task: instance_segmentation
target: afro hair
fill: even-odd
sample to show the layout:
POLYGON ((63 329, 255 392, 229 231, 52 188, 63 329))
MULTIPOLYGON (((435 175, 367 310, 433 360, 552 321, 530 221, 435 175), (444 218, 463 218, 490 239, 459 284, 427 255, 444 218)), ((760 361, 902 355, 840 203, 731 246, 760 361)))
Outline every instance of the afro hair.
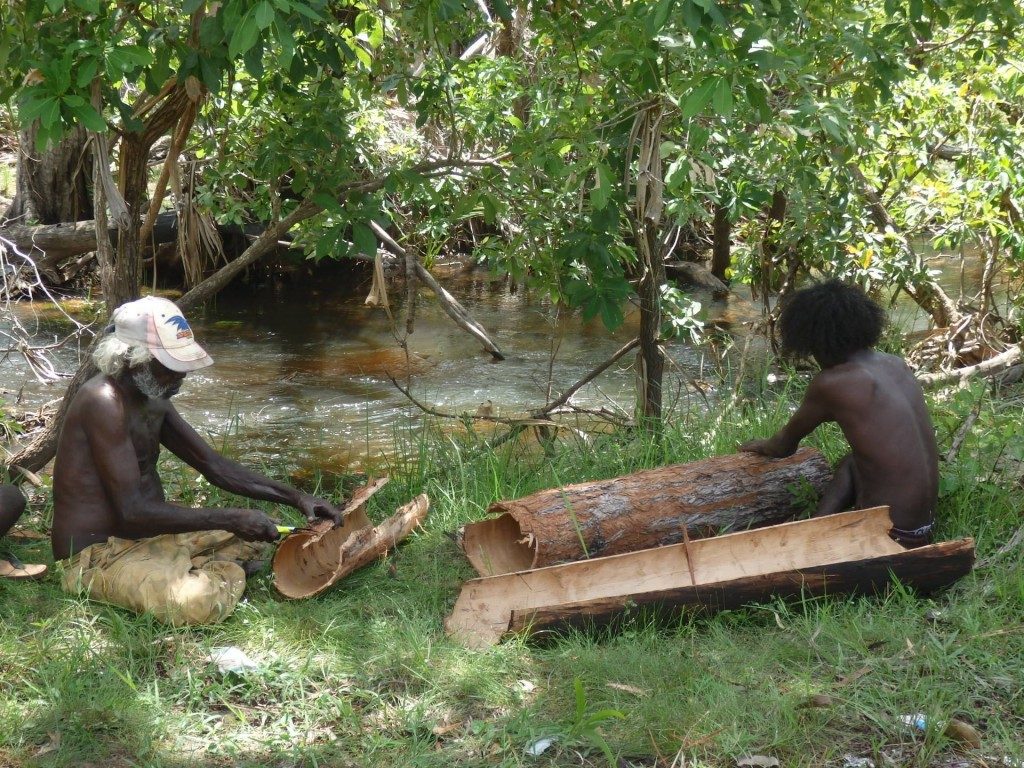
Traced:
POLYGON ((796 292, 785 305, 780 315, 779 324, 783 349, 798 355, 813 355, 819 362, 834 364, 842 361, 855 352, 872 347, 879 341, 886 319, 883 309, 859 288, 836 279, 831 279, 796 292))

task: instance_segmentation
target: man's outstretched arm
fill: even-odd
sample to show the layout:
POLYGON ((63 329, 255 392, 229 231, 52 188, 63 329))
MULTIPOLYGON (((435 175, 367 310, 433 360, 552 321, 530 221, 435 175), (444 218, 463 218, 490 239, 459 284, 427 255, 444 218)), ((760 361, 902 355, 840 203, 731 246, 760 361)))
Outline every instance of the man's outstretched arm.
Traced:
POLYGON ((83 409, 85 431, 100 481, 119 521, 120 532, 127 537, 140 538, 164 534, 208 530, 228 530, 245 539, 271 541, 279 537, 274 521, 258 510, 227 508, 190 508, 174 505, 143 494, 137 455, 126 427, 126 417, 123 405, 116 397, 97 397, 91 407, 83 409))
POLYGON ((829 388, 818 376, 812 380, 799 407, 784 427, 770 438, 748 441, 739 446, 740 451, 752 452, 775 458, 783 458, 791 455, 797 450, 800 441, 822 423, 834 419, 830 405, 829 388))
POLYGON ((263 475, 221 455, 190 426, 173 406, 169 405, 161 433, 161 443, 182 460, 197 470, 214 485, 224 490, 254 499, 289 505, 301 511, 310 520, 320 517, 330 519, 336 524, 341 523, 341 513, 335 506, 324 500, 263 475))

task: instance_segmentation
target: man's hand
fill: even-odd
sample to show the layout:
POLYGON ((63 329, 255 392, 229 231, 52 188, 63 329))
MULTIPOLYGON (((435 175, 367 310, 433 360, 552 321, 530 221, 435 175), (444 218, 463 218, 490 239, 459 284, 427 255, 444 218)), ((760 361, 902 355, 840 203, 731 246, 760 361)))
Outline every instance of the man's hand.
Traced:
POLYGON ((280 537, 275 521, 259 510, 247 509, 235 509, 235 523, 231 530, 242 539, 250 541, 274 542, 280 537))
POLYGON ((783 458, 791 455, 794 451, 785 449, 787 447, 780 445, 774 438, 753 440, 744 443, 739 446, 738 450, 742 452, 751 452, 773 458, 783 458))
POLYGON ((334 525, 340 525, 342 521, 342 514, 340 510, 329 502, 309 494, 302 493, 299 498, 296 506, 307 518, 310 522, 314 522, 318 518, 328 519, 332 521, 334 525))

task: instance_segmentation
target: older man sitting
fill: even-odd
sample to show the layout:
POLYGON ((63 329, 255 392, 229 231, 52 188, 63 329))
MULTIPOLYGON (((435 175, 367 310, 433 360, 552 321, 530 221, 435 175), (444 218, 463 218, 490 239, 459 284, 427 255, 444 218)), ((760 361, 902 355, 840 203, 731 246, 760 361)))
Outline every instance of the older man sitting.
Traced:
POLYGON ((215 486, 249 498, 289 505, 303 512, 311 520, 319 516, 339 521, 340 513, 332 504, 248 469, 218 454, 181 416, 171 402, 187 373, 212 364, 178 307, 164 298, 148 297, 119 306, 93 356, 100 372, 81 387, 70 405, 59 440, 54 469, 54 517, 51 540, 55 558, 66 559, 63 588, 141 612, 150 612, 170 625, 216 623, 231 614, 245 589, 245 562, 262 559, 264 544, 279 538, 275 521, 259 510, 243 508, 191 508, 167 502, 156 464, 162 445, 199 472, 215 486))

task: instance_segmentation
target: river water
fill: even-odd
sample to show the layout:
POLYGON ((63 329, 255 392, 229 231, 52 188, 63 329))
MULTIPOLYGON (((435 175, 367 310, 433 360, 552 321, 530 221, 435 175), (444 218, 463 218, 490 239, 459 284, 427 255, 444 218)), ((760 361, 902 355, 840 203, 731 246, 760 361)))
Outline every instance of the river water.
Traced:
MULTIPOLYGON (((329 277, 226 291, 206 309, 188 314, 197 338, 214 359, 214 365, 189 375, 174 402, 189 422, 221 448, 239 459, 292 474, 363 471, 386 462, 421 423, 425 415, 391 384, 388 374, 409 385, 417 401, 448 413, 475 413, 481 408, 499 416, 518 416, 545 404, 549 383, 555 397, 637 335, 638 312, 628 309, 625 324, 610 335, 599 320, 588 322, 527 290, 516 290, 482 270, 468 271, 451 266, 434 272, 486 331, 508 358, 495 362, 478 341, 451 322, 429 289, 420 289, 413 335, 408 337, 408 353, 397 343, 394 326, 383 310, 364 305, 368 284, 351 285, 351 279, 329 277)), ((632 411, 636 391, 632 353, 572 398, 575 405, 632 411)), ((39 385, 20 356, 11 354, 0 368, 0 388, 8 405, 19 399, 18 410, 32 409, 60 395, 64 384, 39 385)), ((70 326, 48 303, 11 304, 19 320, 34 333, 38 344, 63 338, 70 326)), ((670 383, 711 375, 703 350, 681 343, 670 344, 670 383)), ((700 295, 707 319, 734 325, 759 314, 757 310, 739 297, 723 302, 700 295)), ((64 347, 51 355, 58 371, 73 372, 78 350, 64 347)), ((400 305, 393 310, 404 331, 404 315, 400 305)), ((402 288, 391 296, 401 304, 402 288)), ((461 429, 461 421, 440 422, 461 429)))
MULTIPOLYGON (((187 419, 221 449, 245 462, 304 477, 317 470, 332 473, 362 471, 388 464, 426 417, 388 381, 388 374, 407 384, 418 401, 446 412, 474 414, 481 406, 499 416, 518 416, 545 403, 549 385, 556 396, 637 334, 638 313, 631 308, 623 326, 610 335, 598 320, 584 323, 575 312, 560 311, 544 298, 522 289, 515 291, 483 270, 467 271, 451 266, 435 270, 439 278, 486 330, 508 359, 495 363, 475 339, 454 325, 427 288, 420 291, 414 332, 408 339, 408 354, 397 343, 393 325, 384 312, 364 305, 368 284, 353 285, 350 273, 226 290, 211 306, 189 315, 198 340, 213 356, 215 365, 189 375, 174 402, 187 419)), ((667 404, 683 391, 682 407, 700 402, 688 380, 715 380, 714 352, 680 342, 669 345, 666 378, 667 404)), ((575 405, 633 410, 636 381, 632 353, 572 398, 575 405)), ((0 397, 26 411, 60 396, 64 384, 39 385, 19 354, 0 362, 0 397)), ((703 320, 736 330, 761 314, 740 287, 738 294, 720 302, 696 293, 704 308, 703 320)), ((50 304, 41 302, 10 305, 39 343, 65 337, 69 326, 50 304)), ((926 320, 908 301, 899 301, 894 321, 907 330, 926 325, 926 320)), ((957 295, 960 279, 958 261, 941 262, 943 285, 957 295)), ((57 370, 72 372, 76 366, 77 350, 66 347, 52 354, 57 370)), ((976 284, 978 270, 972 266, 965 283, 976 284)), ((401 324, 404 316, 399 306, 394 313, 401 324)), ((460 421, 441 421, 459 430, 460 421)))

